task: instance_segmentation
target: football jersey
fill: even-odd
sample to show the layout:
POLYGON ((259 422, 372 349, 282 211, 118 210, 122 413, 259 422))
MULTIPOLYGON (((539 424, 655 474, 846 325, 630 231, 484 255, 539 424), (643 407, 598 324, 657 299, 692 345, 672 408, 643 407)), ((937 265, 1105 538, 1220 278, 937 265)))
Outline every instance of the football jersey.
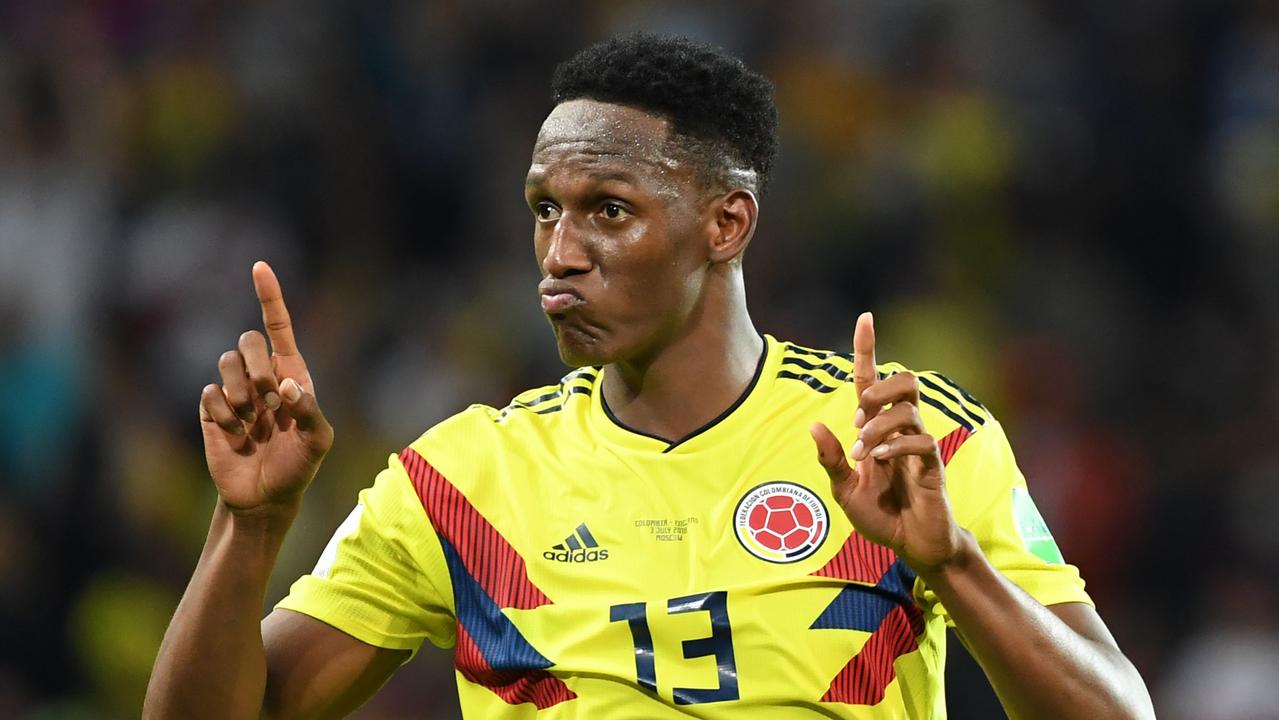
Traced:
MULTIPOLYGON (((704 428, 674 443, 629 429, 613 417, 600 391, 607 368, 577 368, 555 385, 520 394, 504 409, 475 405, 434 427, 390 460, 325 549, 314 571, 298 580, 278 607, 305 613, 374 646, 417 651, 424 639, 453 650, 462 712, 474 718, 943 718, 946 610, 899 557, 860 536, 834 500, 808 428, 823 421, 849 448, 857 435, 852 420, 858 404, 850 355, 807 348, 768 337, 755 376, 737 403, 704 428)), ((982 405, 940 373, 919 372, 920 413, 946 464, 948 495, 958 523, 973 533, 991 564, 1042 604, 1090 602, 1077 569, 1064 563, 1030 496, 999 424, 982 405)), ((907 371, 898 364, 884 364, 880 377, 907 371)))

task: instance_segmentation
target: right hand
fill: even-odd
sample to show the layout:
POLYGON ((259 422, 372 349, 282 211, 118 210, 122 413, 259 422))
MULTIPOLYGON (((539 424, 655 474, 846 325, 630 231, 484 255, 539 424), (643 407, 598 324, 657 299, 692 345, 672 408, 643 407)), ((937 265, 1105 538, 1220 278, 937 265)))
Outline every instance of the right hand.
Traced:
POLYGON ((207 463, 222 501, 235 514, 295 508, 333 442, 334 432, 317 405, 313 382, 296 344, 278 280, 269 265, 260 261, 253 265, 252 276, 273 352, 268 356, 267 341, 257 330, 245 332, 239 339, 238 348, 224 353, 217 362, 223 384, 206 385, 200 397, 200 417, 207 463))

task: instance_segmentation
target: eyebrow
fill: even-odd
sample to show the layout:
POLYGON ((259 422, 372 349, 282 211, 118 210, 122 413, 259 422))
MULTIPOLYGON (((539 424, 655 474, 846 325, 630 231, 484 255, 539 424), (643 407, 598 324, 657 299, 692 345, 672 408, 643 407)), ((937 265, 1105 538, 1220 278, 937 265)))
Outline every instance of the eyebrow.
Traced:
MULTIPOLYGON (((637 184, 636 175, 630 171, 617 169, 608 169, 606 170, 588 170, 584 174, 592 180, 601 181, 618 181, 633 185, 637 184)), ((535 171, 529 173, 524 186, 529 187, 541 184, 544 180, 546 175, 545 171, 535 171)))

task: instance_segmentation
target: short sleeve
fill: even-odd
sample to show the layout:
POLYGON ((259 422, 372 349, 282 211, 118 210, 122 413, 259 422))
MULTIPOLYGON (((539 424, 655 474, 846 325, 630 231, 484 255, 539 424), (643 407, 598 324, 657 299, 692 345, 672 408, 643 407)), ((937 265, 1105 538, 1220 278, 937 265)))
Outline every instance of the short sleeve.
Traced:
POLYGON ((440 647, 453 647, 456 632, 449 574, 440 543, 399 459, 392 455, 387 468, 378 475, 373 485, 359 493, 358 503, 330 540, 312 572, 296 580, 287 596, 275 607, 306 614, 376 647, 417 651, 425 638, 440 647))
MULTIPOLYGON (((972 532, 985 556, 998 571, 1044 606, 1076 602, 1093 604, 1084 589, 1084 583, 1077 568, 1065 562, 1052 535, 1030 496, 1025 479, 1018 468, 1002 426, 992 419, 974 433, 958 448, 947 467, 947 487, 953 510, 960 526, 972 532)), ((952 621, 931 593, 925 590, 921 605, 952 621)))

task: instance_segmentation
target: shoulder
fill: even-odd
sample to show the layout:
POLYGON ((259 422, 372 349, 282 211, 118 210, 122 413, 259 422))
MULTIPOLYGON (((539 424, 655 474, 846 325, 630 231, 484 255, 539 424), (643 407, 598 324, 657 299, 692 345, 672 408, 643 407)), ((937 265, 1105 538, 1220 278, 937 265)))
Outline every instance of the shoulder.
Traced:
MULTIPOLYGON (((995 421, 988 408, 959 384, 943 373, 933 370, 914 370, 897 361, 875 364, 880 381, 906 372, 913 376, 920 393, 920 413, 926 428, 940 442, 947 439, 958 449, 958 443, 995 421)), ((853 382, 853 354, 828 349, 812 348, 785 340, 775 340, 779 350, 778 377, 800 399, 808 399, 812 402, 857 403, 857 389, 853 382)))
MULTIPOLYGON (((877 363, 877 372, 881 381, 904 372, 915 377, 920 396, 920 413, 929 432, 940 439, 955 432, 972 434, 994 420, 986 407, 964 388, 941 372, 933 370, 913 370, 897 362, 877 363)), ((813 393, 835 397, 852 396, 852 402, 856 403, 856 391, 852 376, 854 356, 850 353, 804 346, 793 342, 777 340, 780 353, 778 379, 795 381, 790 386, 805 387, 813 393)))
POLYGON ((492 463, 493 459, 501 455, 544 444, 550 426, 583 415, 595 390, 599 368, 585 367, 568 372, 558 383, 529 389, 518 394, 504 407, 498 408, 482 404, 475 404, 435 425, 412 442, 405 451, 416 453, 441 470, 443 465, 466 467, 468 474, 474 474, 492 463))
POLYGON ((882 380, 900 373, 909 373, 915 377, 920 399, 920 412, 926 428, 940 440, 949 436, 970 435, 993 423, 994 417, 984 405, 957 383, 942 373, 934 370, 911 370, 897 363, 886 363, 877 367, 882 380))
POLYGON ((962 386, 944 374, 935 370, 911 370, 900 364, 891 362, 877 366, 881 380, 905 373, 913 376, 919 396, 918 410, 926 430, 935 439, 940 459, 946 468, 947 493, 956 516, 965 527, 987 507, 1021 480, 1001 425, 987 408, 962 386))
POLYGON ((586 367, 573 370, 564 376, 558 384, 542 386, 525 391, 515 396, 504 408, 497 410, 484 406, 486 417, 494 424, 500 426, 513 421, 517 423, 555 414, 569 408, 571 402, 575 407, 582 401, 588 401, 595 389, 600 369, 596 367, 586 367))
POLYGON ((830 394, 842 390, 852 390, 853 354, 807 347, 793 342, 777 340, 777 345, 780 355, 777 377, 781 380, 794 380, 819 394, 830 394))

